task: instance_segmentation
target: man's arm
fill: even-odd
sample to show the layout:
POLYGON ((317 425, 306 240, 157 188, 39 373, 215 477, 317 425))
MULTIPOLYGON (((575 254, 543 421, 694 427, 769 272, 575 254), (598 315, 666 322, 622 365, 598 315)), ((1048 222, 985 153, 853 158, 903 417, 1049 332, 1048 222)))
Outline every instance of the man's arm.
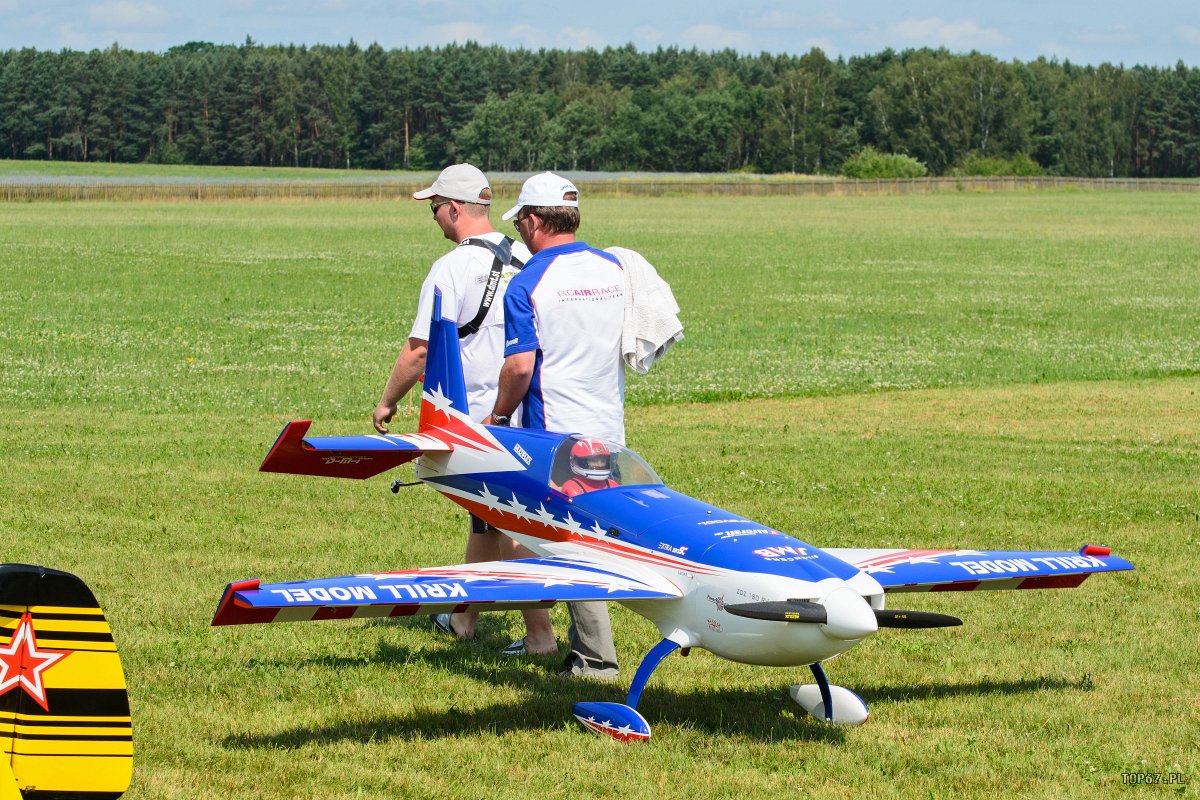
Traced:
POLYGON ((507 356, 501 368, 497 398, 491 414, 483 420, 483 424, 494 424, 496 416, 510 417, 526 394, 531 381, 536 360, 536 350, 530 350, 507 356))
POLYGON ((385 423, 390 422, 397 410, 397 402, 409 392, 424 373, 428 344, 426 340, 410 337, 404 344, 391 373, 380 400, 373 413, 373 426, 379 433, 388 433, 385 423))

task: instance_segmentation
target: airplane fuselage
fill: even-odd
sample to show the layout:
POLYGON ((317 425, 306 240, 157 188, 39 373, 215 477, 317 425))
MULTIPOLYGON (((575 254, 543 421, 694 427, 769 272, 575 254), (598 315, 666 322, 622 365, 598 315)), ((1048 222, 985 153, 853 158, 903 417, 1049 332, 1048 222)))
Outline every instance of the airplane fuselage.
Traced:
MULTIPOLYGON (((555 488, 548 466, 555 450, 568 437, 536 431, 491 429, 496 438, 520 462, 509 469, 465 475, 455 453, 421 457, 417 475, 442 493, 542 557, 555 557, 561 544, 584 545, 595 562, 655 575, 683 593, 676 601, 621 601, 630 609, 652 621, 663 636, 684 647, 699 647, 736 662, 773 666, 809 665, 846 651, 878 629, 872 608, 883 608, 883 588, 866 573, 816 547, 763 524, 674 491, 659 482, 625 485, 571 497, 555 488), (830 617, 826 623, 801 625, 722 614, 726 604, 803 600, 825 605, 830 617)), ((504 462, 493 458, 492 467, 504 462)))

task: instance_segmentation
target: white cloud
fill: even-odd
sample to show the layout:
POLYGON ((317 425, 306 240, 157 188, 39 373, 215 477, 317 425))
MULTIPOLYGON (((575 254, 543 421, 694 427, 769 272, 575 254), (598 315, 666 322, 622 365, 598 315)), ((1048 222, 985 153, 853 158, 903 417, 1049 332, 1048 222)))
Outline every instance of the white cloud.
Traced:
POLYGON ((510 27, 508 35, 508 39, 516 43, 527 43, 543 36, 541 30, 526 24, 520 24, 510 27))
POLYGON ((1056 41, 1049 41, 1043 43, 1038 46, 1037 54, 1052 60, 1057 60, 1060 62, 1068 60, 1074 63, 1083 63, 1083 55, 1077 48, 1071 45, 1056 41))
POLYGON ((1136 41, 1138 37, 1130 28, 1124 25, 1115 25, 1106 28, 1098 29, 1087 29, 1076 34, 1075 38, 1082 43, 1093 45, 1109 45, 1128 44, 1136 41))
POLYGON ((568 26, 561 29, 550 46, 559 49, 581 50, 588 48, 602 49, 606 43, 604 39, 592 30, 572 27, 568 26))
POLYGON ((1180 25, 1176 27, 1176 32, 1180 38, 1186 43, 1192 45, 1200 45, 1200 28, 1186 25, 1180 25))
POLYGON ((885 44, 906 44, 918 46, 945 46, 953 49, 984 48, 1005 44, 1008 40, 998 29, 983 27, 971 20, 945 21, 936 17, 918 20, 914 19, 904 20, 889 26, 881 32, 885 44))
POLYGON ((750 27, 776 30, 796 28, 807 22, 807 18, 797 11, 778 9, 769 9, 771 10, 749 12, 740 15, 740 21, 750 27))
POLYGON ((115 43, 128 50, 161 50, 179 43, 173 40, 170 35, 156 31, 137 31, 105 29, 93 29, 89 27, 85 30, 81 30, 72 23, 64 23, 58 26, 58 43, 55 47, 84 51, 95 49, 106 49, 115 43))
POLYGON ((170 16, 164 9, 153 3, 128 0, 106 0, 104 2, 90 6, 88 10, 89 17, 94 24, 113 29, 150 30, 158 28, 169 22, 170 16))
POLYGON ((690 27, 680 33, 680 43, 686 46, 693 45, 703 50, 716 50, 730 48, 737 50, 748 50, 750 45, 750 37, 743 31, 732 30, 709 24, 701 24, 690 27))
MULTIPOLYGON (((601 49, 610 44, 593 30, 566 26, 553 33, 543 28, 539 28, 526 24, 519 24, 511 27, 499 37, 492 36, 485 41, 499 43, 507 47, 522 46, 534 49, 545 48, 565 50, 583 50, 588 48, 601 49)), ((484 42, 484 33, 480 32, 473 36, 475 41, 484 42)))
POLYGON ((841 46, 833 40, 822 37, 810 37, 805 42, 803 53, 807 53, 814 48, 819 48, 828 58, 835 59, 840 55, 845 55, 841 46))
POLYGON ((481 43, 490 43, 495 38, 490 34, 491 29, 480 23, 465 21, 459 21, 435 26, 430 26, 425 29, 429 44, 464 43, 469 40, 481 43))
POLYGON ((663 42, 664 38, 663 34, 655 28, 643 25, 635 28, 633 32, 633 40, 637 43, 644 45, 657 45, 663 42))
POLYGON ((804 13, 797 11, 778 9, 770 10, 744 14, 738 19, 749 27, 773 31, 788 30, 800 30, 804 31, 819 30, 827 31, 834 30, 847 30, 856 26, 844 18, 830 12, 804 13))

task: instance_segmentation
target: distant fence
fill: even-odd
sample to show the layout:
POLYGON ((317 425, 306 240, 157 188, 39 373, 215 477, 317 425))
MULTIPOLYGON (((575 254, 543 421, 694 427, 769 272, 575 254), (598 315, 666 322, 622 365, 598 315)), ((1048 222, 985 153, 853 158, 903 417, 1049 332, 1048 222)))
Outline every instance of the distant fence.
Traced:
MULTIPOLYGON (((1200 179, 1097 179, 1054 177, 941 177, 937 178, 857 180, 841 179, 746 179, 742 180, 657 178, 578 180, 581 190, 588 196, 821 196, 900 195, 961 191, 989 192, 1064 188, 1071 187, 1098 190, 1200 192, 1200 179)), ((0 200, 12 202, 61 201, 136 201, 187 200, 211 201, 256 199, 333 200, 341 199, 392 200, 425 187, 427 183, 408 180, 355 181, 351 180, 205 181, 139 180, 135 182, 99 179, 41 179, 7 182, 0 177, 0 200)), ((519 193, 520 183, 499 180, 492 185, 497 194, 514 196, 519 193)))

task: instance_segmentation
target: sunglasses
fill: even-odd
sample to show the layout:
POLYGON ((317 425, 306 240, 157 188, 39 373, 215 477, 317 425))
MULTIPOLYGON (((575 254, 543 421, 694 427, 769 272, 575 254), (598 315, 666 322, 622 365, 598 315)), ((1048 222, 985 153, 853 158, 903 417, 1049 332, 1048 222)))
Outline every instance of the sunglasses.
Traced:
POLYGON ((437 200, 431 200, 430 205, 431 211, 434 217, 436 217, 438 209, 442 206, 454 201, 447 199, 439 201, 437 200))

